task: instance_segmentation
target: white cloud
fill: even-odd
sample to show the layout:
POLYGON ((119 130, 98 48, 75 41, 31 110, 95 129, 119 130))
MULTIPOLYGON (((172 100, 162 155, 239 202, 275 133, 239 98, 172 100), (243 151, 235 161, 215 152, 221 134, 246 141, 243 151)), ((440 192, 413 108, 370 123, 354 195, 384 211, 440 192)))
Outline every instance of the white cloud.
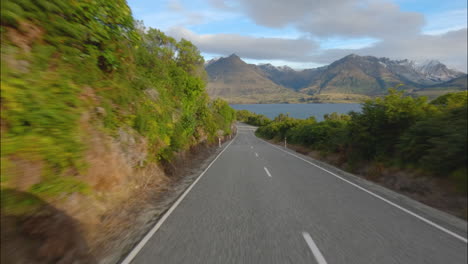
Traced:
POLYGON ((461 9, 451 10, 440 13, 428 15, 427 18, 428 23, 423 29, 424 34, 438 35, 450 31, 462 29, 467 27, 467 8, 461 9))
MULTIPOLYGON (((363 55, 384 56, 396 59, 402 59, 406 58, 416 60, 437 59, 453 67, 463 71, 467 71, 467 52, 466 9, 450 11, 429 16, 429 21, 426 26, 425 16, 421 13, 402 11, 396 3, 389 0, 290 0, 286 1, 266 0, 238 0, 240 9, 257 24, 272 28, 282 29, 286 27, 293 27, 300 32, 308 34, 327 47, 337 39, 336 44, 332 49, 310 50, 308 54, 301 51, 291 55, 288 59, 280 58, 292 62, 307 62, 327 64, 351 53, 355 53, 363 55)), ((212 0, 221 5, 232 4, 232 1, 212 0)), ((271 60, 279 59, 274 55, 271 60)))
POLYGON ((419 61, 429 59, 436 59, 452 67, 466 72, 467 68, 467 28, 438 35, 416 35, 402 39, 383 40, 362 48, 354 49, 320 49, 318 43, 306 38, 289 39, 279 38, 261 38, 231 34, 198 34, 181 27, 175 27, 166 32, 177 39, 184 38, 193 42, 202 52, 224 56, 234 53, 245 59, 252 61, 256 60, 289 62, 290 65, 319 65, 328 64, 351 53, 381 57, 388 57, 392 59, 407 59, 419 61))
MULTIPOLYGON (((220 11, 212 8, 200 8, 196 9, 185 6, 185 3, 179 0, 169 0, 162 6, 161 11, 155 12, 144 12, 144 9, 140 7, 132 7, 132 10, 136 10, 141 13, 139 17, 144 21, 145 25, 163 30, 166 30, 172 27, 191 27, 204 24, 215 23, 227 19, 237 18, 240 15, 232 12, 218 12, 220 11)), ((147 10, 152 10, 155 8, 150 8, 147 10)))
POLYGON ((230 9, 230 7, 228 5, 224 0, 208 0, 209 3, 216 8, 221 9, 230 9))
POLYGON ((403 12, 395 4, 386 2, 378 3, 373 1, 362 6, 357 3, 348 3, 344 5, 338 5, 338 8, 331 9, 319 10, 309 15, 302 20, 298 22, 298 27, 304 31, 316 36, 333 36, 356 37, 373 37, 386 39, 418 34, 421 28, 424 24, 424 18, 421 14, 408 12, 403 12))
MULTIPOLYGON (((183 37, 190 40, 199 47, 202 52, 222 56, 234 53, 249 61, 279 62, 287 62, 291 65, 308 65, 327 64, 351 53, 396 59, 406 58, 416 60, 437 59, 451 67, 467 71, 467 52, 466 9, 446 11, 427 15, 427 25, 423 15, 419 13, 402 11, 396 3, 389 0, 218 0, 203 0, 199 3, 190 2, 190 4, 181 0, 169 0, 166 4, 164 12, 143 16, 145 23, 162 29, 177 38, 183 37), (249 35, 233 34, 198 34, 196 25, 202 25, 205 29, 214 24, 218 31, 224 20, 242 19, 244 28, 246 19, 269 29, 265 30, 258 26, 255 32, 249 31, 249 35), (206 8, 207 3, 210 7, 206 8)), ((238 31, 233 28, 226 28, 226 32, 238 31)))
POLYGON ((176 12, 184 12, 185 10, 184 6, 179 2, 181 1, 175 0, 170 0, 169 2, 168 0, 167 7, 168 9, 173 11, 176 12))
POLYGON ((397 4, 384 0, 291 0, 285 1, 263 0, 239 0, 241 8, 246 14, 258 24, 269 27, 277 28, 281 28, 288 25, 293 25, 302 31, 310 34, 314 36, 325 37, 334 36, 351 37, 366 37, 391 38, 419 33, 424 24, 424 16, 420 13, 401 11, 397 4))
POLYGON ((407 59, 419 61, 430 59, 436 59, 446 64, 450 67, 467 72, 467 28, 463 29, 457 30, 438 35, 416 35, 408 38, 381 41, 369 47, 358 49, 334 49, 324 50, 312 57, 312 61, 319 63, 329 63, 351 53, 362 55, 371 55, 381 57, 388 57, 394 59, 407 59))
POLYGON ((191 31, 181 27, 173 27, 165 33, 177 39, 184 38, 194 43, 202 52, 223 55, 227 55, 235 53, 240 57, 261 60, 271 60, 306 61, 308 60, 308 56, 319 49, 319 45, 315 42, 309 39, 301 38, 294 39, 278 38, 267 38, 246 36, 235 34, 205 34, 199 35, 191 31))

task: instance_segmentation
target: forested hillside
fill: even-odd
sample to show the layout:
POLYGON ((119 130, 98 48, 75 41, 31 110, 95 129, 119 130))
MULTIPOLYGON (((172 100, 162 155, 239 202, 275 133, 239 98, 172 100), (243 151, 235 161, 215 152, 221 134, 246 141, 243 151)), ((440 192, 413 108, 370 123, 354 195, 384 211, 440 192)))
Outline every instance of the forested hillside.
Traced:
POLYGON ((203 58, 193 44, 185 40, 177 41, 156 29, 147 28, 133 19, 125 0, 107 1, 22 0, 18 1, 2 1, 1 20, 1 161, 2 216, 23 217, 36 213, 40 199, 52 204, 82 222, 88 240, 98 241, 100 216, 141 191, 140 186, 162 186, 170 182, 160 165, 171 162, 172 158, 197 145, 218 142, 218 136, 230 135, 235 113, 223 100, 211 101, 205 90, 206 80, 203 58))

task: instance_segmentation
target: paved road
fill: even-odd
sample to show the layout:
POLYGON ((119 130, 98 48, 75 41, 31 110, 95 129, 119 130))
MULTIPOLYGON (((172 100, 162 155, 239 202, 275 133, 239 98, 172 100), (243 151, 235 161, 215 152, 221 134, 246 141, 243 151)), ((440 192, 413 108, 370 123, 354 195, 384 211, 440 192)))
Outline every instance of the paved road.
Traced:
POLYGON ((187 194, 133 259, 132 263, 159 263, 163 264, 182 263, 253 263, 357 263, 361 264, 370 263, 448 263, 467 263, 467 252, 466 235, 449 228, 442 223, 426 222, 339 178, 298 158, 282 150, 255 137, 251 128, 243 125, 238 128, 238 135, 187 194), (446 232, 437 228, 447 228, 446 232))

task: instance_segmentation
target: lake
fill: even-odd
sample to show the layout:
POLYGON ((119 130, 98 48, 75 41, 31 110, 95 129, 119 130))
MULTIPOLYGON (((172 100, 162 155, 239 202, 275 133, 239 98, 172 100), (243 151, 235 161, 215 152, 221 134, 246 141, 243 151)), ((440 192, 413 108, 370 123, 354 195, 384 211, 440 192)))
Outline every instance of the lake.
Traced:
POLYGON ((319 121, 323 121, 323 116, 324 114, 336 112, 345 114, 351 111, 355 111, 357 112, 361 111, 361 104, 340 104, 324 103, 322 104, 234 104, 230 106, 237 110, 248 110, 254 112, 258 114, 262 114, 272 119, 281 113, 289 113, 289 116, 296 118, 304 119, 313 116, 319 121))

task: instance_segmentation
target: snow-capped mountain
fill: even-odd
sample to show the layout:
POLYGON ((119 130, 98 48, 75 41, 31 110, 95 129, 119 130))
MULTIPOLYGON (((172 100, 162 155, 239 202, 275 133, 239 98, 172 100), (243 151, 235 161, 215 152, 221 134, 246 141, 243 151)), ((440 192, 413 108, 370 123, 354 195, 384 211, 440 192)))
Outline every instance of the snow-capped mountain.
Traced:
POLYGON ((211 96, 222 89, 230 92, 239 90, 243 86, 242 95, 247 96, 249 91, 253 93, 260 91, 268 92, 272 89, 279 92, 278 87, 288 88, 294 91, 309 95, 322 94, 356 94, 372 96, 385 94, 389 88, 404 84, 399 89, 410 91, 425 89, 438 89, 442 92, 447 89, 458 90, 466 89, 466 74, 448 68, 443 64, 437 61, 429 61, 421 63, 408 60, 394 60, 387 58, 380 58, 372 56, 362 56, 351 54, 326 66, 312 69, 295 70, 287 66, 275 66, 269 63, 257 65, 244 63, 238 56, 232 55, 227 58, 209 60, 206 69, 209 75, 211 86, 216 82, 218 89, 209 89, 211 96), (221 86, 220 80, 224 80, 221 86))
POLYGON ((209 65, 214 63, 223 58, 221 57, 217 57, 210 60, 206 61, 205 62, 205 67, 209 66, 209 65))
POLYGON ((463 75, 461 72, 447 68, 447 66, 436 60, 430 60, 422 63, 416 64, 415 64, 414 68, 421 73, 427 78, 435 82, 443 82, 448 81, 452 79, 457 78, 463 75))

